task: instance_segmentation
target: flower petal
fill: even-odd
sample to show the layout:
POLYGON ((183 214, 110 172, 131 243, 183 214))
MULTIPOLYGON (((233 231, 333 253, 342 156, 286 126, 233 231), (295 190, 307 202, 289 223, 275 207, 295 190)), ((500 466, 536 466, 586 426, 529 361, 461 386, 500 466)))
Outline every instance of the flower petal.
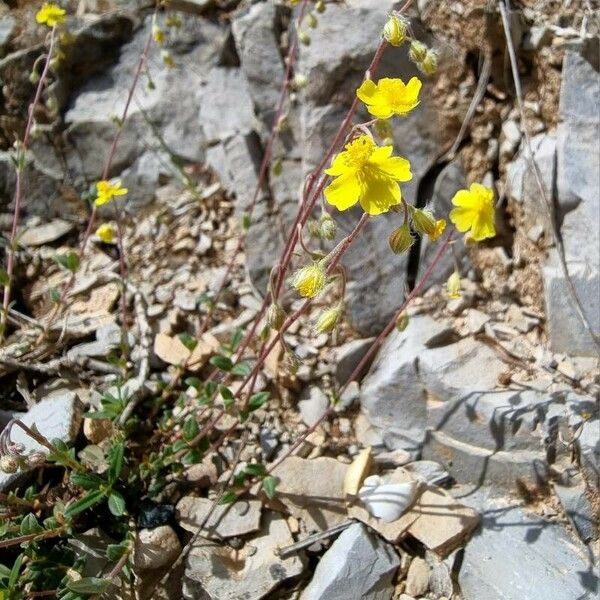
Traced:
POLYGON ((451 221, 460 232, 464 232, 468 231, 471 226, 473 216, 473 212, 470 208, 460 207, 450 210, 449 217, 451 221))
POLYGON ((404 182, 412 180, 411 166, 410 163, 407 159, 400 157, 391 157, 382 161, 377 164, 378 168, 386 174, 395 179, 404 182))
POLYGON ((329 185, 324 190, 324 194, 327 201, 341 211, 348 209, 357 202, 361 191, 360 183, 354 173, 350 172, 339 176, 329 185))
POLYGON ((332 161, 330 168, 324 170, 324 173, 331 176, 338 176, 348 172, 349 169, 345 161, 345 152, 343 151, 336 155, 332 161))
POLYGON ((482 213, 476 215, 471 227, 471 236, 475 241, 479 241, 496 236, 495 225, 493 219, 493 213, 492 215, 492 219, 489 219, 489 215, 485 215, 482 213))
POLYGON ((363 82, 356 92, 357 97, 366 104, 372 103, 374 98, 379 92, 378 87, 372 80, 368 79, 363 82))
POLYGON ((401 191, 399 185, 391 178, 382 173, 371 173, 365 178, 363 195, 360 199, 360 203, 364 211, 371 215, 376 215, 388 212, 390 207, 401 202, 401 191))

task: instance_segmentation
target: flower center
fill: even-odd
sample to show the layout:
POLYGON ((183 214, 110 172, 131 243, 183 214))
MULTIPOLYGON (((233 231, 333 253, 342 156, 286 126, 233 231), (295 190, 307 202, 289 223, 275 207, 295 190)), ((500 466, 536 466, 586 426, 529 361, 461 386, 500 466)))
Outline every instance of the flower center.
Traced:
POLYGON ((345 149, 344 158, 346 165, 353 168, 359 169, 365 166, 374 150, 376 146, 371 137, 365 135, 360 137, 346 145, 345 149))

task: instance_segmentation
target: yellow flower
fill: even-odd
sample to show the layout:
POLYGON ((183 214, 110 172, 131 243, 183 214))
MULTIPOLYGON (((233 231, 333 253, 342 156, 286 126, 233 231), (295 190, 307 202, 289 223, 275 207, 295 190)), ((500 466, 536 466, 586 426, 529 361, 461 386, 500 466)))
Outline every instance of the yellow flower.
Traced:
POLYGON ((418 98, 422 84, 418 77, 414 77, 406 84, 399 78, 392 79, 388 78, 380 79, 377 84, 370 80, 365 80, 356 93, 358 98, 365 103, 370 114, 377 118, 386 119, 394 115, 405 115, 419 104, 418 98))
POLYGON ((152 27, 152 35, 155 42, 160 45, 164 43, 166 38, 165 33, 158 25, 159 24, 153 24, 152 27))
POLYGON ((494 237, 496 233, 494 219, 495 214, 494 203, 494 191, 478 183, 473 183, 468 190, 464 189, 457 192, 452 199, 453 205, 457 207, 450 211, 450 220, 462 234, 470 229, 472 240, 479 241, 488 238, 494 237))
POLYGON ((49 27, 52 28, 63 23, 65 19, 66 11, 56 4, 46 2, 48 3, 44 3, 36 15, 36 21, 40 24, 45 24, 49 27))
POLYGON ((112 184, 110 181, 104 180, 98 181, 96 185, 97 191, 97 197, 95 201, 96 206, 100 206, 110 201, 113 197, 126 195, 128 192, 127 188, 122 187, 121 180, 117 179, 112 184))
POLYGON ((110 224, 105 223, 99 226, 96 231, 97 236, 102 242, 110 244, 114 243, 115 237, 115 231, 114 227, 110 224))
POLYGON ((448 279, 447 282, 447 292, 449 297, 453 299, 459 298, 460 296, 461 285, 460 276, 458 272, 454 271, 448 279))
POLYGON ((322 290, 326 283, 326 274, 322 266, 318 263, 313 264, 302 268, 292 277, 292 285, 302 297, 309 298, 313 298, 322 290))
POLYGON ((363 210, 371 215, 377 215, 389 211, 390 207, 399 204, 402 200, 400 187, 398 181, 406 182, 412 179, 409 161, 401 157, 392 157, 393 146, 378 147, 369 135, 362 135, 346 145, 344 150, 333 159, 331 167, 324 172, 336 179, 324 189, 324 193, 326 200, 341 211, 345 210, 360 202, 363 210))

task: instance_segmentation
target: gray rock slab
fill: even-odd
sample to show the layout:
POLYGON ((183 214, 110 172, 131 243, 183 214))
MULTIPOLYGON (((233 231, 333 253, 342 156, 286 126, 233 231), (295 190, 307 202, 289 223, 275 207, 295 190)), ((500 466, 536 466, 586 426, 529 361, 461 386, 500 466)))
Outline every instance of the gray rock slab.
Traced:
POLYGON ((481 490, 478 494, 461 497, 462 501, 477 508, 482 514, 481 527, 466 546, 458 575, 463 600, 480 600, 484 598, 498 600, 590 600, 597 597, 598 581, 585 548, 569 535, 562 524, 545 520, 502 498, 496 499, 489 497, 486 490, 481 490))
POLYGON ((284 519, 271 513, 264 515, 264 521, 260 533, 241 548, 237 550, 200 538, 194 543, 186 559, 183 587, 183 597, 187 600, 196 600, 200 598, 207 600, 259 600, 266 597, 278 585, 288 579, 299 575, 304 569, 303 555, 293 554, 284 560, 276 555, 278 549, 292 544, 294 540, 284 519))
POLYGON ((320 560, 310 583, 300 596, 301 600, 331 600, 360 598, 364 600, 390 600, 394 589, 393 577, 400 564, 400 560, 393 547, 371 533, 364 525, 356 523, 346 528, 320 560))

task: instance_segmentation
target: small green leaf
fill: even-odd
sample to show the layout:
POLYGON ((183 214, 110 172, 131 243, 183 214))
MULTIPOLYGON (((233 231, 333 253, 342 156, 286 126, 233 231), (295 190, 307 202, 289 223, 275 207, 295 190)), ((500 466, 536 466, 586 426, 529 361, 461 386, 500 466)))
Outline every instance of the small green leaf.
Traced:
POLYGON ((78 254, 72 251, 65 254, 54 256, 57 263, 73 273, 79 269, 80 264, 80 260, 78 254))
POLYGON ((235 400, 234 395, 231 390, 227 387, 222 384, 219 388, 220 393, 223 400, 223 405, 226 411, 234 404, 235 400))
POLYGON ((235 492, 231 491, 226 491, 221 498, 218 504, 225 505, 234 503, 237 499, 237 495, 235 492))
POLYGON ((201 462, 203 458, 203 452, 197 448, 193 448, 184 455, 181 460, 182 464, 187 465, 196 464, 201 462))
POLYGON ((251 412, 258 409, 269 399, 270 393, 265 391, 266 392, 259 392, 251 396, 248 404, 248 408, 251 412))
POLYGON ((189 377, 184 380, 184 382, 187 386, 195 388, 197 390, 201 389, 202 385, 202 382, 199 378, 195 377, 189 377))
POLYGON ((70 474, 70 479, 72 483, 83 488, 83 489, 88 490, 99 489, 101 486, 106 484, 106 481, 99 476, 95 474, 91 473, 80 473, 74 472, 70 474))
POLYGON ((237 328, 233 334, 229 344, 229 347, 233 353, 236 351, 241 343, 243 338, 243 331, 241 328, 237 328))
POLYGON ((183 428, 183 432, 182 430, 184 440, 188 442, 192 441, 199 433, 199 428, 197 420, 193 417, 189 417, 185 422, 183 428))
POLYGON ((80 594, 85 594, 89 595, 102 593, 108 589, 110 582, 108 579, 103 579, 95 577, 85 577, 76 581, 69 581, 67 584, 67 588, 71 591, 80 594))
POLYGON ((183 332, 177 336, 182 343, 188 350, 193 351, 196 346, 198 342, 197 340, 187 333, 183 332))
POLYGON ((59 290, 53 287, 50 291, 50 299, 53 304, 59 304, 61 298, 61 294, 59 290))
POLYGON ((252 370, 252 366, 250 362, 246 361, 242 361, 233 366, 231 373, 237 376, 246 377, 250 374, 252 370))
POLYGON ((106 555, 109 560, 115 562, 119 560, 128 549, 128 542, 123 542, 119 544, 109 544, 106 549, 106 555))
POLYGON ((246 473, 251 476, 265 476, 267 473, 266 467, 260 463, 255 464, 248 464, 244 469, 246 473))
POLYGON ((124 442, 118 442, 112 446, 108 454, 109 461, 108 478, 110 484, 112 485, 118 478, 122 471, 124 460, 124 442))
POLYGON ((8 586, 9 590, 14 589, 18 581, 22 563, 24 558, 24 554, 20 554, 15 561, 9 575, 8 582, 8 586))
POLYGON ((25 516, 21 522, 20 527, 20 535, 27 535, 39 533, 44 531, 43 527, 39 524, 36 517, 31 512, 25 516))
POLYGON ((79 499, 67 507, 65 511, 65 516, 68 518, 72 517, 103 501, 105 497, 104 491, 94 490, 87 493, 79 499))
POLYGON ((273 499, 275 495, 276 491, 276 487, 279 483, 279 479, 272 476, 268 476, 263 479, 262 483, 262 487, 265 493, 269 499, 273 499))
POLYGON ((124 499, 122 495, 118 492, 114 490, 110 492, 108 499, 108 507, 111 513, 116 516, 123 516, 126 512, 126 504, 124 499))
POLYGON ((209 362, 213 365, 222 370, 228 373, 232 369, 233 365, 231 359, 222 355, 217 355, 210 358, 209 362))
POLYGON ((10 280, 8 274, 4 269, 0 269, 0 285, 2 286, 6 286, 8 285, 10 280))

